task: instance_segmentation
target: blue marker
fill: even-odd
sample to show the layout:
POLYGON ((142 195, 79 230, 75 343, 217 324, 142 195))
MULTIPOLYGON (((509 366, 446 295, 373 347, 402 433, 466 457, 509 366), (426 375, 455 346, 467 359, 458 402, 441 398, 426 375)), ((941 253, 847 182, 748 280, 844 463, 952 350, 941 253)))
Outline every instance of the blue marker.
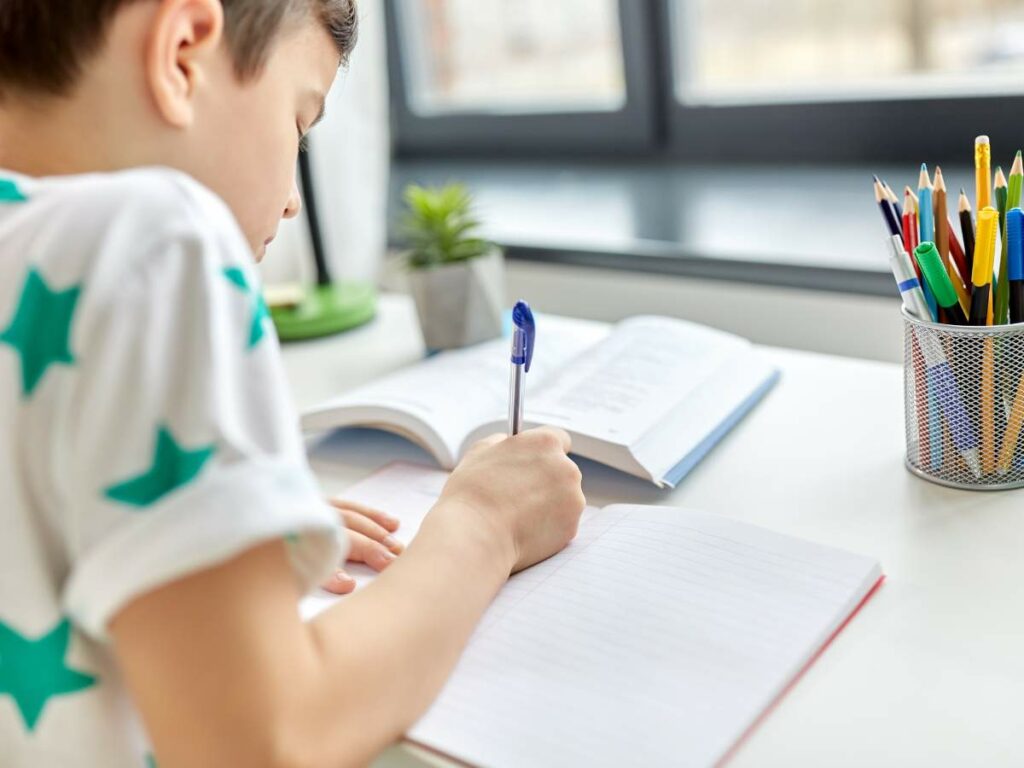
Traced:
POLYGON ((1008 272, 1010 291, 1010 317, 1011 323, 1024 322, 1024 210, 1016 206, 1008 212, 1006 221, 1008 272))
POLYGON ((509 409, 509 436, 517 435, 522 430, 524 402, 525 373, 529 371, 534 353, 536 333, 535 321, 529 305, 524 301, 517 301, 512 313, 513 329, 511 352, 511 367, 509 409))

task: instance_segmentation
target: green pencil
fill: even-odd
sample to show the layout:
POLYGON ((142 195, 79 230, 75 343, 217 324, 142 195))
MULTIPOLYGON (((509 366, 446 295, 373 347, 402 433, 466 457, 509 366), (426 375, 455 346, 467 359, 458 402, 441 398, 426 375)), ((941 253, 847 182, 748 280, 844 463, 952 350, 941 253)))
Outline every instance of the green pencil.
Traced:
POLYGON ((1021 206, 1022 189, 1024 189, 1024 160, 1022 160, 1022 152, 1018 150, 1011 168, 1008 184, 1008 196, 1007 211, 1021 206))
POLYGON ((993 325, 999 325, 1009 323, 1008 311, 1009 305, 1009 285, 1006 228, 1006 213, 1008 209, 1008 194, 1007 182, 1001 167, 996 170, 994 195, 999 218, 999 228, 1002 246, 1001 255, 995 289, 995 299, 993 307, 993 325))

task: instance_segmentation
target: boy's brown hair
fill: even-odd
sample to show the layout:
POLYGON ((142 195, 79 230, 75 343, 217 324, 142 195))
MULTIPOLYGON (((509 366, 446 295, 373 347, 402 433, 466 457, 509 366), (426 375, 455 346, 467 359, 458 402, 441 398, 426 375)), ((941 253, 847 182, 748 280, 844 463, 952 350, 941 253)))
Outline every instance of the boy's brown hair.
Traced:
MULTIPOLYGON (((0 98, 11 91, 63 95, 73 88, 84 62, 102 48, 107 27, 117 10, 135 0, 0 0, 0 98)), ((276 36, 290 19, 305 14, 313 14, 333 37, 343 64, 355 45, 357 26, 355 0, 221 0, 225 17, 225 34, 239 77, 244 79, 257 73, 265 62, 276 36)))

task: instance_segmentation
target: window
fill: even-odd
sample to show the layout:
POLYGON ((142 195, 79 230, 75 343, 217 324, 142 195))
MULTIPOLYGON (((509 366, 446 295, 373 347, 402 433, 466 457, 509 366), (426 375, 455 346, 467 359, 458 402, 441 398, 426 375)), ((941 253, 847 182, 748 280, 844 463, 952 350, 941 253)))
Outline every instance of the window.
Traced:
POLYGON ((683 102, 698 103, 805 100, 853 100, 1020 93, 1024 84, 1024 5, 1017 0, 865 0, 856 3, 815 0, 733 0, 729 14, 715 0, 672 0, 677 97, 683 102))
POLYGON ((572 111, 617 111, 625 105, 626 96, 617 2, 611 0, 473 0, 420 0, 402 3, 401 39, 407 41, 410 56, 406 67, 410 104, 417 115, 469 111, 512 113, 572 111))
POLYGON ((647 0, 390 0, 386 1, 393 111, 399 150, 404 154, 526 151, 532 153, 615 153, 645 150, 654 142, 655 116, 651 53, 644 45, 651 35, 647 0))
POLYGON ((900 161, 962 162, 975 134, 988 132, 996 146, 1015 147, 1021 142, 1015 126, 1024 118, 1024 2, 1017 0, 644 0, 387 0, 396 147, 399 154, 563 155, 577 153, 608 156, 625 153, 703 161, 836 162, 900 161))

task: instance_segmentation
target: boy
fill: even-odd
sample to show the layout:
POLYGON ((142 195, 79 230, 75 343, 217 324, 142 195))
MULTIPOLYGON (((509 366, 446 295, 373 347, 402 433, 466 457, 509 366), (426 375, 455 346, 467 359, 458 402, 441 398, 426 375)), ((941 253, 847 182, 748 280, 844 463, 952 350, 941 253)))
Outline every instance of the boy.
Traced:
MULTIPOLYGON (((368 510, 343 509, 352 530, 341 537, 337 514, 320 500, 306 461, 252 262, 261 258, 281 219, 299 213, 293 166, 300 139, 317 120, 336 72, 354 44, 356 15, 350 0, 0 0, 0 501, 0 762, 5 766, 336 766, 364 764, 413 723, 436 695, 476 622, 508 574, 559 551, 573 537, 584 502, 565 433, 541 430, 478 444, 452 476, 414 543, 393 564, 392 520, 368 510), (334 572, 350 540, 352 555, 386 570, 374 584, 304 625, 295 606, 303 591, 334 572)), ((352 589, 343 577, 332 585, 338 592, 352 589)))

